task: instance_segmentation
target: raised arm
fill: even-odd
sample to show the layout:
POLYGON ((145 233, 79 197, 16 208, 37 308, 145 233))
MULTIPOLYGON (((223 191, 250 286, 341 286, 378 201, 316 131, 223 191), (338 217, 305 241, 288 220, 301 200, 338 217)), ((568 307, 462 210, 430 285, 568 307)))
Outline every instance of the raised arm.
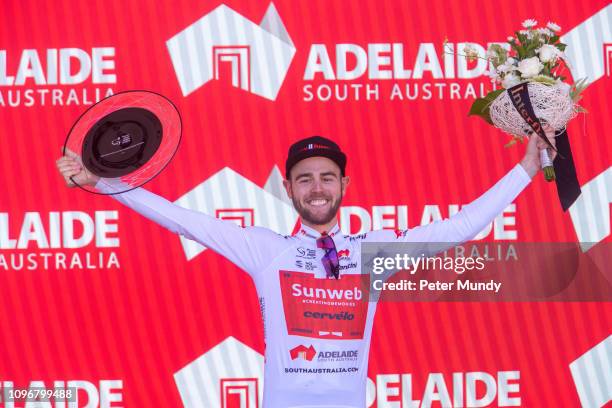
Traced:
MULTIPOLYGON (((253 276, 264 268, 264 262, 269 262, 274 256, 283 238, 271 231, 264 228, 256 227, 243 228, 230 221, 224 221, 203 213, 181 207, 165 199, 142 188, 138 188, 133 190, 118 194, 114 194, 112 197, 147 218, 175 233, 182 235, 199 243, 217 252, 253 276)), ((71 156, 64 156, 57 161, 58 168, 69 186, 73 184, 69 177, 73 177, 79 184, 85 184, 94 186, 103 193, 111 193, 124 190, 118 181, 101 178, 90 174, 80 164, 78 158, 71 156)))
MULTIPOLYGON (((461 211, 449 218, 396 233, 392 231, 375 231, 368 234, 368 240, 372 242, 428 242, 458 244, 470 240, 476 235, 508 206, 530 182, 532 178, 540 169, 539 150, 547 146, 534 135, 529 140, 526 154, 522 161, 486 192, 469 204, 462 207, 461 211)), ((438 252, 448 248, 445 246, 432 246, 432 252, 438 252)), ((554 132, 547 132, 551 138, 554 132)))

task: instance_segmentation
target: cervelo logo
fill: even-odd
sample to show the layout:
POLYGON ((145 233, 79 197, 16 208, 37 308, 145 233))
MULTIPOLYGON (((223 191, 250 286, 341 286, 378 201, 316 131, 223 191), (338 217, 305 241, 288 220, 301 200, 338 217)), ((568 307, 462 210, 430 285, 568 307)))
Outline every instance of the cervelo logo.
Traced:
POLYGON ((261 406, 263 397, 263 372, 264 360, 262 355, 251 348, 232 337, 229 337, 174 374, 175 381, 185 408, 197 408, 201 407, 216 408, 240 407, 245 408, 256 408, 261 406))
POLYGON ((297 297, 320 299, 349 300, 361 300, 363 296, 363 292, 359 288, 355 287, 351 289, 337 289, 310 287, 295 282, 291 287, 292 289, 292 296, 297 297))
MULTIPOLYGON (((221 170, 176 200, 175 203, 183 207, 233 221, 242 227, 255 225, 269 228, 274 231, 288 236, 291 232, 296 223, 298 216, 282 186, 282 176, 279 169, 275 166, 263 188, 228 167, 221 170)), ((187 259, 191 260, 207 248, 181 236, 181 242, 187 259)))
POLYGON ((290 356, 293 361, 299 358, 306 361, 312 361, 316 354, 316 351, 311 344, 308 348, 304 345, 300 345, 290 350, 290 356))
POLYGON ((227 63, 231 67, 231 85, 271 100, 275 100, 286 75, 296 50, 274 5, 271 2, 260 24, 256 24, 224 4, 219 6, 171 38, 166 42, 183 95, 187 96, 213 79, 220 79, 220 66, 227 63))

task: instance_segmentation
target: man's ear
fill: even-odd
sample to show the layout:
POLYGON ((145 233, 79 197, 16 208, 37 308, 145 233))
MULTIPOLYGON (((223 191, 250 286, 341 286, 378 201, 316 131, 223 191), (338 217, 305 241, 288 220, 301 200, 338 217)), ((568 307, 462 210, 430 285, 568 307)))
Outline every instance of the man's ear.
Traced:
POLYGON ((292 195, 291 182, 288 180, 283 180, 283 185, 286 191, 289 198, 291 199, 293 198, 292 195))
POLYGON ((341 180, 341 182, 342 194, 345 195, 347 186, 349 185, 350 181, 350 177, 348 176, 343 176, 341 180))

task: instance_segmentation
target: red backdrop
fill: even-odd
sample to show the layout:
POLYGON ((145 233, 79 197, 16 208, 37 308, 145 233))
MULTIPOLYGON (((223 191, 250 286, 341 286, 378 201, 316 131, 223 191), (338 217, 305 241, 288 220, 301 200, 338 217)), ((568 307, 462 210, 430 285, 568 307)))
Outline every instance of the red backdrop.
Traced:
MULTIPOLYGON (((324 44, 336 72, 336 44, 349 43, 368 51, 368 44, 403 44, 404 68, 414 70, 419 49, 429 42, 440 59, 443 41, 486 43, 503 41, 527 18, 556 22, 567 32, 610 5, 605 0, 489 2, 439 0, 407 2, 276 1, 275 6, 297 51, 274 100, 232 86, 231 69, 224 65, 218 81, 213 80, 184 96, 165 42, 222 3, 215 1, 59 1, 5 1, 0 19, 0 141, 0 230, 4 265, 0 264, 0 379, 24 388, 32 381, 86 380, 98 385, 100 380, 122 380, 122 402, 110 406, 182 406, 173 374, 231 335, 261 354, 265 349, 255 288, 246 274, 209 250, 188 261, 179 238, 125 208, 111 198, 67 189, 53 166, 72 122, 100 95, 133 89, 148 89, 164 94, 176 104, 183 117, 183 139, 179 150, 167 169, 145 187, 174 201, 227 166, 262 188, 275 164, 282 169, 288 144, 306 135, 319 134, 335 139, 349 155, 347 173, 353 178, 342 206, 359 206, 369 214, 387 210, 386 227, 402 226, 396 214, 407 207, 407 226, 419 225, 427 208, 448 217, 450 204, 464 205, 495 182, 521 158, 524 147, 502 148, 510 138, 479 119, 466 117, 473 98, 467 86, 491 88, 487 77, 457 78, 457 62, 450 59, 456 77, 442 61, 442 79, 426 68, 422 78, 371 79, 372 67, 355 80, 331 80, 318 72, 311 81, 304 77, 313 44, 324 44), (78 243, 56 242, 58 212, 76 212, 95 225, 95 238, 78 243), (379 86, 379 98, 309 99, 305 87, 348 85, 379 86), (53 49, 80 48, 94 68, 86 71, 74 56, 70 74, 83 74, 70 85, 54 79, 53 49), (420 91, 418 98, 389 98, 394 85, 420 91), (15 265, 19 254, 31 255, 36 264, 15 265), (66 255, 66 264, 55 264, 57 253, 66 255), (76 252, 83 265, 71 261, 76 252)), ((450 389, 452 372, 520 371, 520 397, 524 406, 579 406, 579 399, 568 364, 610 335, 610 303, 538 303, 383 303, 379 306, 370 355, 369 377, 376 382, 377 374, 412 373, 414 398, 419 400, 429 373, 444 373, 450 389)), ((612 148, 609 69, 585 91, 583 105, 590 113, 571 122, 568 127, 580 182, 584 185, 609 169, 612 148)), ((578 242, 574 220, 560 209, 554 188, 540 177, 520 195, 506 215, 515 219, 503 228, 514 233, 496 237, 490 231, 484 241, 578 242)), ((225 5, 258 24, 269 6, 267 2, 227 0, 225 5)), ((586 53, 586 64, 611 64, 604 47, 604 59, 586 53)), ((342 224, 355 233, 361 225, 355 216, 342 224)), ((609 202, 596 218, 609 221, 609 202)), ((76 222, 76 237, 88 230, 76 222)), ((388 402, 377 401, 374 406, 395 406, 388 402)), ((351 55, 348 67, 358 63, 351 55)))

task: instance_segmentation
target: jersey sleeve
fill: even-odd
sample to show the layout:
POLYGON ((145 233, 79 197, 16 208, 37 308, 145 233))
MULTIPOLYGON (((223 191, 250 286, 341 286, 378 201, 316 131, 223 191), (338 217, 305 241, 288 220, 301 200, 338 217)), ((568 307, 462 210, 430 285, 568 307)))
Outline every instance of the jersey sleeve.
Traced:
POLYGON ((476 235, 508 206, 532 180, 521 165, 517 165, 492 187, 474 201, 462 207, 460 211, 451 217, 425 225, 406 230, 395 231, 387 230, 374 231, 367 234, 367 241, 374 242, 403 242, 436 243, 443 244, 430 246, 429 252, 440 252, 452 246, 468 241, 476 235))
MULTIPOLYGON (((263 270, 282 248, 284 237, 268 229, 260 227, 250 227, 244 228, 230 221, 225 221, 200 212, 184 208, 171 202, 164 198, 142 188, 137 188, 132 190, 118 194, 112 194, 113 198, 147 218, 173 232, 195 241, 215 251, 254 277, 263 270)), ((100 179, 95 188, 106 194, 120 191, 120 183, 106 179, 100 179)))

